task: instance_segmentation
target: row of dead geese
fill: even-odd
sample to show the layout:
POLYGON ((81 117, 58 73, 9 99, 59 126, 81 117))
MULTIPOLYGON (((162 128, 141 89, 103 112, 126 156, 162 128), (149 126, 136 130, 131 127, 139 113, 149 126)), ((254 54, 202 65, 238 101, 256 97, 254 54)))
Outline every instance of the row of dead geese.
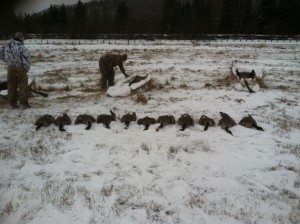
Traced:
MULTIPOLYGON (((148 116, 137 120, 136 113, 135 112, 129 113, 122 116, 121 120, 125 125, 125 129, 129 128, 130 123, 136 121, 138 125, 143 125, 145 126, 144 130, 148 130, 149 126, 156 123, 160 123, 156 130, 157 131, 165 126, 170 125, 176 123, 174 116, 170 115, 166 115, 160 116, 156 119, 148 116)), ((83 124, 87 125, 85 129, 88 130, 91 128, 92 124, 96 122, 104 124, 106 128, 110 128, 110 124, 112 121, 116 121, 116 115, 114 112, 110 111, 111 114, 102 114, 97 117, 97 119, 90 115, 84 114, 77 117, 75 121, 75 125, 79 124, 83 124)), ((65 112, 62 117, 61 115, 55 119, 52 115, 46 114, 38 118, 35 123, 36 127, 36 130, 38 130, 42 127, 49 127, 52 123, 59 127, 59 131, 65 131, 64 126, 72 123, 70 118, 65 112)), ((238 124, 228 115, 224 112, 220 112, 221 118, 218 124, 223 129, 228 133, 232 135, 232 132, 228 129, 238 124)), ((180 131, 184 131, 187 127, 194 126, 194 121, 192 117, 188 114, 183 114, 178 120, 177 122, 181 127, 180 131)), ((251 115, 249 115, 241 119, 239 125, 249 128, 256 128, 257 130, 264 131, 261 127, 257 126, 257 123, 251 115)), ((205 114, 200 117, 199 124, 205 126, 204 131, 206 131, 209 126, 215 126, 215 121, 211 118, 207 117, 205 114)))

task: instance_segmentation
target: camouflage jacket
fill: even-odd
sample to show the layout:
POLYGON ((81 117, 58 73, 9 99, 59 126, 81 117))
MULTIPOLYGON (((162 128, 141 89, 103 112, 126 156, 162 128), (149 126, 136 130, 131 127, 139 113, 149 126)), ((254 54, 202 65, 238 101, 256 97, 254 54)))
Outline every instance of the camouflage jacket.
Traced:
POLYGON ((31 65, 30 54, 28 50, 24 45, 19 39, 12 39, 7 43, 1 46, 0 49, 0 60, 4 62, 8 65, 10 65, 23 68, 28 72, 30 68, 31 65))
POLYGON ((108 68, 112 68, 116 66, 118 66, 123 74, 126 75, 125 70, 123 66, 123 62, 122 55, 114 54, 111 53, 107 54, 101 57, 101 59, 105 64, 108 68))

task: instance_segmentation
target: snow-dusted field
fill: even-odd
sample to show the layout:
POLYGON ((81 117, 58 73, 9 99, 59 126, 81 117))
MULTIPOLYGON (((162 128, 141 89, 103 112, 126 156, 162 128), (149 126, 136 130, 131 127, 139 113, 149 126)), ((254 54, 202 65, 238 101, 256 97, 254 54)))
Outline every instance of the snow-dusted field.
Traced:
MULTIPOLYGON (((125 41, 99 42, 85 42, 70 44, 60 41, 49 41, 47 45, 29 39, 26 43, 31 52, 33 64, 29 75, 43 91, 50 92, 48 99, 38 96, 30 98, 32 108, 25 110, 10 110, 6 104, 0 104, 0 224, 24 223, 29 224, 51 223, 60 224, 145 224, 149 223, 216 224, 258 223, 263 224, 300 224, 300 122, 299 118, 300 106, 300 43, 291 42, 200 42, 196 43, 171 41, 139 42, 129 43, 125 41), (152 75, 152 82, 147 87, 123 98, 111 98, 99 89, 100 76, 98 66, 99 57, 109 51, 128 54, 128 59, 124 65, 128 75, 152 75), (77 116, 86 113, 96 117, 101 114, 108 114, 112 109, 119 118, 126 113, 135 111, 138 118, 149 116, 156 118, 161 115, 172 114, 177 120, 183 113, 188 113, 195 119, 195 126, 182 132, 177 124, 155 131, 158 124, 150 126, 149 131, 143 131, 143 127, 133 122, 127 131, 119 120, 111 123, 111 129, 107 129, 101 124, 94 124, 88 132, 83 125, 73 125, 77 116), (254 94, 235 91, 229 83, 230 69, 233 65, 262 70, 261 91, 254 94), (227 113, 238 123, 242 117, 251 114, 265 131, 263 132, 238 126, 231 128, 233 137, 217 126, 211 127, 206 132, 198 123, 201 114, 214 118, 216 124, 220 119, 219 111, 227 113), (73 124, 65 127, 67 131, 62 133, 54 125, 35 131, 34 121, 40 116, 47 113, 56 117, 65 112, 71 117, 73 124)), ((1 76, 6 74, 5 65, 0 62, 1 76)), ((116 68, 116 79, 121 81, 124 77, 116 68)))

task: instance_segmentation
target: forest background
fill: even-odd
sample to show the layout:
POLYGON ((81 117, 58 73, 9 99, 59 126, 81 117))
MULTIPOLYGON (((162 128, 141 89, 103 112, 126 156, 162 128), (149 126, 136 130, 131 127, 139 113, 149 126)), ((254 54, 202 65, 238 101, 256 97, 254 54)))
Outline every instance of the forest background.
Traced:
POLYGON ((4 38, 12 34, 17 30, 29 34, 64 34, 75 35, 79 38, 84 35, 85 37, 100 34, 154 34, 158 33, 171 34, 265 34, 296 35, 300 33, 300 0, 183 0, 94 0, 84 3, 79 0, 77 4, 73 5, 50 5, 49 8, 37 13, 15 13, 14 7, 18 0, 13 0, 1 7, 0 20, 0 38, 4 38))

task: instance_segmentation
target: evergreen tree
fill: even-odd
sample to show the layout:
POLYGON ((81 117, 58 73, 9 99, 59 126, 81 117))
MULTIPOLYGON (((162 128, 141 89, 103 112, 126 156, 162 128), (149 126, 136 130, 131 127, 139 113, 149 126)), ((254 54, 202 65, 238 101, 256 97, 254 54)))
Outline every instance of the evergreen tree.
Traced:
POLYGON ((67 28, 67 10, 64 4, 62 4, 59 10, 59 32, 62 33, 66 32, 67 28))
POLYGON ((191 13, 191 25, 194 32, 195 33, 203 34, 204 33, 205 19, 203 16, 204 14, 204 7, 205 3, 204 0, 194 0, 192 4, 191 13))
POLYGON ((84 4, 79 0, 75 6, 66 7, 65 5, 58 6, 52 5, 46 10, 32 15, 28 14, 18 17, 14 15, 13 8, 13 3, 2 2, 0 9, 1 10, 0 17, 0 38, 4 35, 11 35, 17 31, 28 33, 61 33, 78 34, 76 37, 87 34, 108 33, 174 33, 183 34, 192 33, 199 34, 222 33, 247 33, 276 34, 300 34, 300 0, 163 0, 93 0, 84 4))
POLYGON ((24 18, 24 25, 23 23, 25 33, 32 33, 33 29, 32 20, 32 18, 30 14, 25 13, 24 18))
POLYGON ((257 28, 258 32, 262 34, 272 34, 276 33, 276 26, 278 11, 278 1, 276 0, 261 0, 258 11, 257 28))
POLYGON ((187 34, 192 32, 191 25, 191 18, 192 20, 191 12, 192 10, 191 5, 189 1, 187 1, 183 3, 180 8, 180 22, 178 32, 181 33, 185 33, 187 34))
POLYGON ((124 1, 121 1, 116 10, 114 23, 115 25, 115 32, 120 33, 130 33, 131 29, 130 22, 130 14, 129 9, 127 5, 124 1))
POLYGON ((179 4, 178 0, 165 0, 163 7, 163 26, 164 32, 169 33, 175 33, 176 29, 178 25, 180 13, 180 2, 179 4))
POLYGON ((300 30, 300 22, 299 24, 300 18, 300 0, 288 0, 290 1, 284 0, 279 0, 278 7, 278 24, 277 22, 278 27, 278 31, 283 34, 299 34, 300 30))
POLYGON ((85 8, 84 4, 79 0, 76 6, 73 18, 73 32, 74 30, 76 34, 77 32, 77 35, 80 35, 85 32, 86 19, 86 15, 85 8))
POLYGON ((231 34, 236 32, 237 17, 238 13, 238 9, 237 4, 238 0, 225 0, 223 1, 222 10, 222 15, 220 31, 222 33, 231 33, 231 34))
POLYGON ((14 6, 21 0, 11 0, 7 1, 1 1, 0 6, 0 28, 1 26, 0 33, 0 38, 6 39, 8 36, 9 35, 13 35, 17 30, 22 31, 20 25, 20 20, 14 13, 14 6))
POLYGON ((250 34, 255 32, 254 27, 255 20, 256 16, 253 9, 252 0, 245 0, 241 3, 243 3, 241 20, 239 26, 240 33, 250 34))
POLYGON ((57 33, 58 32, 58 28, 60 24, 59 23, 59 10, 56 6, 51 4, 48 12, 49 14, 49 23, 50 21, 49 28, 49 32, 53 33, 57 33))
POLYGON ((5 38, 4 36, 12 35, 17 31, 23 31, 24 33, 24 29, 21 29, 20 23, 20 19, 14 14, 13 6, 13 2, 17 2, 15 1, 14 1, 11 3, 7 3, 7 2, 3 4, 3 2, 1 3, 0 18, 0 28, 1 26, 0 33, 0 39, 1 37, 5 38))

